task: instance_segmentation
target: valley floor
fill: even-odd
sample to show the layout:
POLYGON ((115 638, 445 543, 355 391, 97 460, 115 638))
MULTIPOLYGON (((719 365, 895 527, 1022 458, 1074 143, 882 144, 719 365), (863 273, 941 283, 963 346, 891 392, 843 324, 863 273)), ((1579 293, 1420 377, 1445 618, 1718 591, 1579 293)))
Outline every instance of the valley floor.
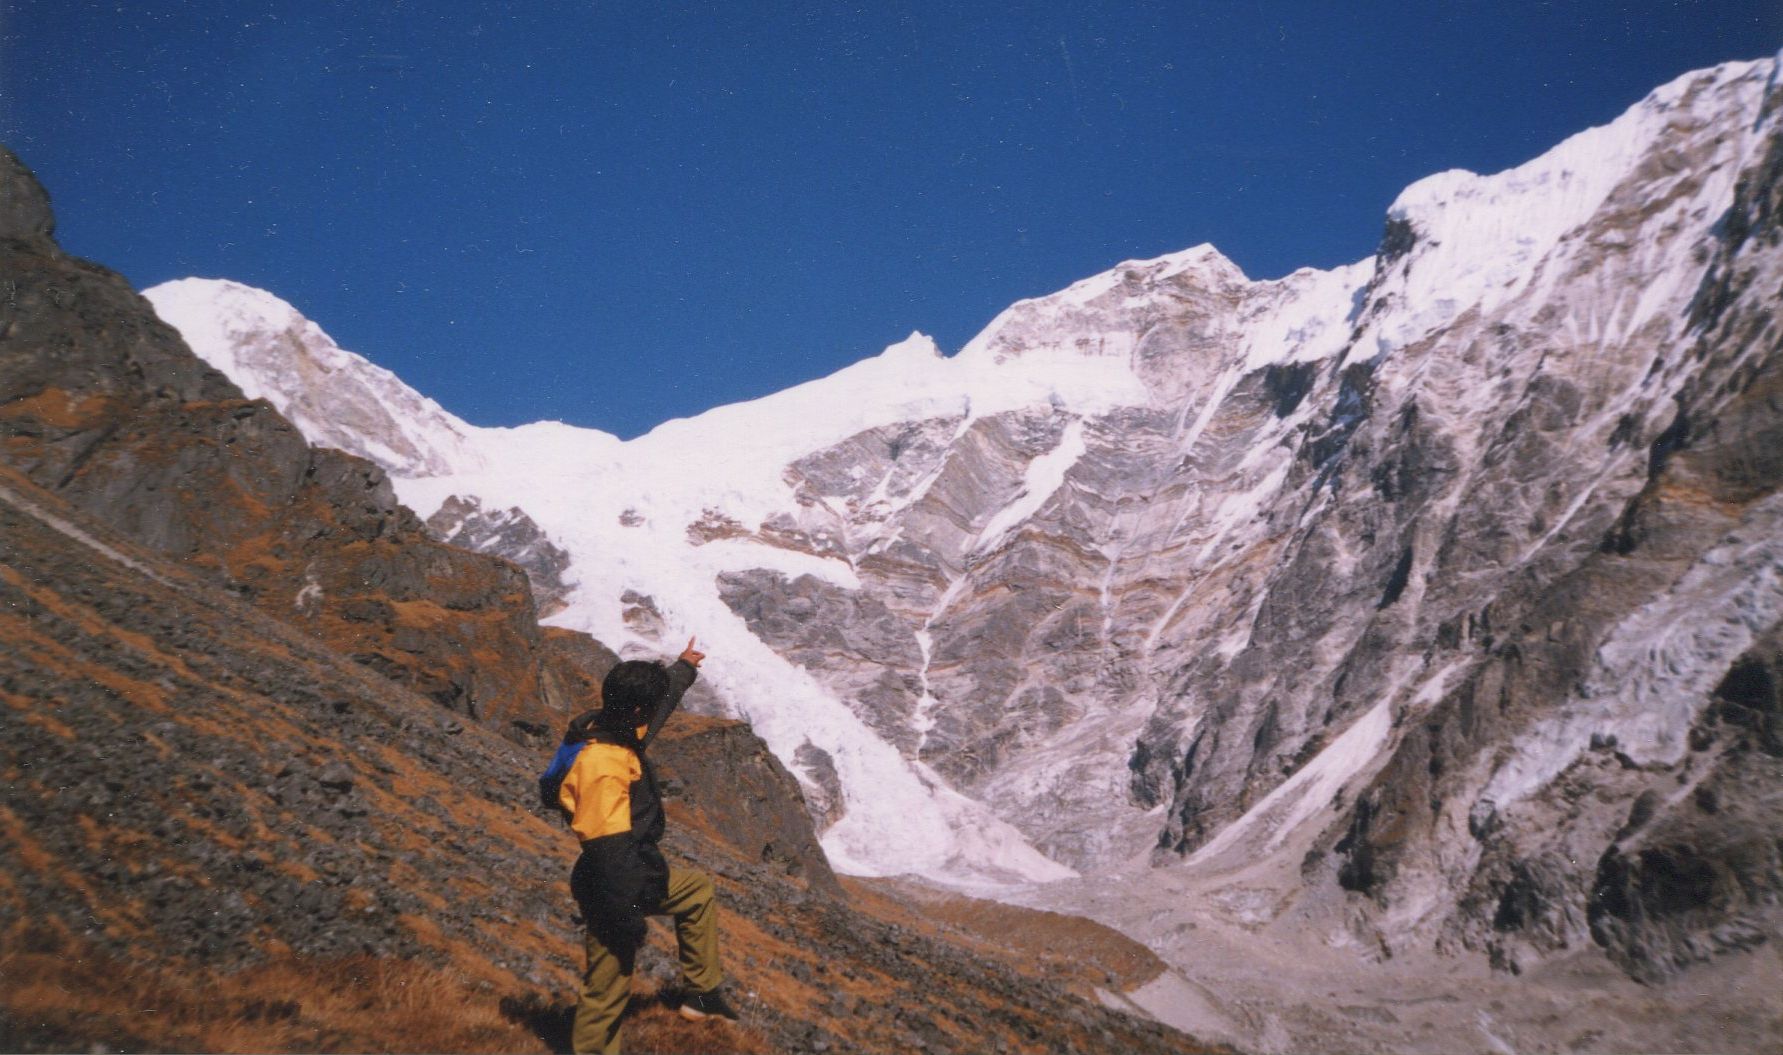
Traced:
POLYGON ((1156 870, 1137 883, 1098 877, 1032 888, 1017 897, 1026 904, 1085 915, 1131 935, 1145 934, 1171 970, 1126 997, 1160 1020, 1193 1035, 1258 1053, 1351 1051, 1392 1053, 1663 1052, 1776 1052, 1783 1037, 1783 951, 1773 942, 1696 967, 1664 987, 1637 984, 1591 946, 1514 974, 1490 969, 1483 955, 1445 956, 1427 950, 1380 959, 1379 950, 1361 948, 1333 911, 1326 922, 1267 917, 1280 890, 1177 870, 1156 870))

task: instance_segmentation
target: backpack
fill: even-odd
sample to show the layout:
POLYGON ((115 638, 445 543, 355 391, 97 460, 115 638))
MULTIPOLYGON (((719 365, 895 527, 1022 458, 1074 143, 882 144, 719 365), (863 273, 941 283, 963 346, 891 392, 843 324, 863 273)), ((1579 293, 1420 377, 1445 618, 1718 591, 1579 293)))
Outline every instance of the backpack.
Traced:
POLYGON ((599 712, 591 709, 571 720, 567 728, 562 745, 558 748, 545 772, 537 779, 541 806, 548 811, 555 811, 569 819, 560 802, 561 786, 582 750, 590 740, 596 727, 595 720, 599 712))

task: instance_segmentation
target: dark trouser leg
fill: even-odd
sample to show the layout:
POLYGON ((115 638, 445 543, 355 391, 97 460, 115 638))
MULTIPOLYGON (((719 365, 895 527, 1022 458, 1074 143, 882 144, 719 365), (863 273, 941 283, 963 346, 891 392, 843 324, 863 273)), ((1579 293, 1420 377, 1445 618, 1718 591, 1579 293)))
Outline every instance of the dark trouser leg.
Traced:
POLYGON ((692 991, 703 992, 716 988, 724 979, 718 949, 718 916, 713 882, 706 874, 696 871, 670 867, 667 895, 661 906, 661 912, 674 916, 678 946, 679 960, 685 985, 692 991))
POLYGON ((590 931, 585 936, 586 968, 583 978, 583 989, 576 1008, 571 1037, 573 1051, 579 1055, 620 1055, 620 1021, 629 999, 631 978, 635 955, 619 956, 609 949, 590 931))

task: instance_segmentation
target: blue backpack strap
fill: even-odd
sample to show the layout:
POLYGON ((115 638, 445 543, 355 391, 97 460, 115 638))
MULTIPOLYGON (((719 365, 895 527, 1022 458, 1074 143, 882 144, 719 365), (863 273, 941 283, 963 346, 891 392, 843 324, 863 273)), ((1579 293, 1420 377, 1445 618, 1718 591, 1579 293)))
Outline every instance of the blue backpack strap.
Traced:
POLYGON ((538 780, 541 803, 545 808, 561 810, 559 795, 562 783, 588 741, 563 744, 554 755, 548 767, 538 780))

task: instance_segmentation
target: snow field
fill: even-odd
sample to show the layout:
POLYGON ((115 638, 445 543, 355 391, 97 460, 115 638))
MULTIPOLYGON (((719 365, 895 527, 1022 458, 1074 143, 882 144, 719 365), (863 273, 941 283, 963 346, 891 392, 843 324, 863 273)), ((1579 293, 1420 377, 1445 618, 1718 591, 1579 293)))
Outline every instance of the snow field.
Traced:
MULTIPOLYGON (((1378 332, 1386 348, 1404 347, 1474 307, 1486 313, 1517 296, 1566 234, 1591 218, 1676 120, 1705 120, 1732 105, 1756 116, 1774 60, 1760 60, 1689 73, 1661 87, 1608 124, 1580 132, 1527 163, 1488 177, 1453 169, 1413 183, 1389 207, 1388 218, 1411 223, 1417 235, 1413 262, 1396 291, 1400 297, 1391 323, 1378 332), (1733 101, 1718 97, 1731 92, 1733 101)), ((1710 196, 1723 197, 1740 165, 1726 165, 1706 190, 1710 196)), ((1749 135, 1725 150, 1737 161, 1750 151, 1757 137, 1749 135)))

